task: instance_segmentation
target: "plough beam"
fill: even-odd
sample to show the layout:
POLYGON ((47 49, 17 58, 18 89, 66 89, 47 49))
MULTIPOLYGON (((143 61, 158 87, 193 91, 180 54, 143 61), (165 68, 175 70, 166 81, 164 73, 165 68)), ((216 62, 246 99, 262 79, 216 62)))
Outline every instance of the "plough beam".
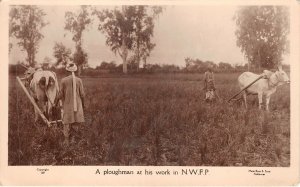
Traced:
POLYGON ((263 75, 260 76, 252 82, 247 86, 245 87, 239 92, 230 98, 227 102, 229 102, 241 93, 245 90, 251 86, 256 82, 265 76, 263 75))

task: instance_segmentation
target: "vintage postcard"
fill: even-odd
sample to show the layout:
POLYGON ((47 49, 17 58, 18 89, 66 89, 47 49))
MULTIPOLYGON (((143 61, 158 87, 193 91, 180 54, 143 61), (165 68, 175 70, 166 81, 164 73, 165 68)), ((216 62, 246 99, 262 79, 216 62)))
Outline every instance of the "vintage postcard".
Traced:
POLYGON ((0 94, 1 107, 0 152, 0 185, 117 185, 138 186, 151 185, 169 186, 178 185, 297 185, 299 181, 299 129, 300 19, 299 4, 296 0, 228 1, 175 0, 139 1, 73 1, 7 0, 1 2, 0 20, 1 24, 1 57, 0 70, 2 90, 0 94))

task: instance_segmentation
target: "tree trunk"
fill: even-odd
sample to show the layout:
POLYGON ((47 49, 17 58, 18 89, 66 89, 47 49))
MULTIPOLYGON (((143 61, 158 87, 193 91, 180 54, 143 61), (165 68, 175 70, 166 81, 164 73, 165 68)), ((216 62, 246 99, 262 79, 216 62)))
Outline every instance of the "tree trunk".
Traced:
POLYGON ((137 41, 137 49, 136 53, 138 54, 136 54, 137 60, 137 67, 136 71, 138 72, 139 71, 140 57, 140 51, 139 47, 140 49, 139 44, 139 38, 137 41))
POLYGON ((34 65, 32 64, 31 55, 30 56, 29 52, 27 52, 27 56, 28 60, 27 58, 29 66, 30 66, 34 65))
POLYGON ((248 71, 250 71, 250 65, 251 65, 250 61, 248 61, 248 71))
POLYGON ((32 64, 35 65, 35 51, 33 51, 32 54, 32 64))
POLYGON ((127 60, 128 50, 125 43, 125 41, 123 38, 122 45, 122 55, 121 55, 123 63, 123 73, 127 74, 127 60))
POLYGON ((262 63, 261 58, 260 49, 258 49, 258 70, 260 73, 261 69, 261 61, 262 63))
POLYGON ((83 64, 79 64, 81 65, 78 65, 78 76, 81 76, 82 71, 83 67, 83 64))
POLYGON ((123 67, 123 73, 126 74, 127 74, 127 65, 126 56, 124 55, 122 55, 123 67))
POLYGON ((136 71, 139 72, 140 59, 138 54, 136 65, 137 65, 136 71))
MULTIPOLYGON (((29 41, 28 40, 28 45, 26 45, 28 56, 29 65, 33 67, 35 66, 35 46, 34 37, 35 39, 34 35, 32 38, 33 33, 30 34, 30 31, 29 33, 30 39, 28 39, 29 41)), ((30 30, 33 29, 34 23, 34 9, 32 9, 32 6, 29 10, 29 28, 30 30)))
POLYGON ((27 50, 27 55, 29 66, 34 67, 35 65, 34 61, 34 57, 32 53, 34 53, 30 50, 27 50))
POLYGON ((146 68, 147 65, 146 58, 144 59, 144 63, 143 67, 146 68))

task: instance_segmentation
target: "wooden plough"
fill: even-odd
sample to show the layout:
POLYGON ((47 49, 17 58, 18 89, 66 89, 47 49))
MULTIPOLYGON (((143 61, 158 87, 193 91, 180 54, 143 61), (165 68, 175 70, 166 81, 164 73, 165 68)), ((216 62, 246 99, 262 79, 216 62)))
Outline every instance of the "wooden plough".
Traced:
POLYGON ((245 87, 240 91, 229 99, 227 102, 229 102, 236 97, 245 90, 251 86, 256 82, 265 76, 263 75, 260 76, 248 85, 245 87))
POLYGON ((36 103, 32 96, 31 96, 26 88, 19 77, 17 75, 17 80, 19 83, 21 87, 30 101, 34 107, 38 112, 43 121, 48 125, 49 128, 52 124, 57 124, 59 122, 63 123, 62 122, 62 120, 49 121, 45 116, 36 103))

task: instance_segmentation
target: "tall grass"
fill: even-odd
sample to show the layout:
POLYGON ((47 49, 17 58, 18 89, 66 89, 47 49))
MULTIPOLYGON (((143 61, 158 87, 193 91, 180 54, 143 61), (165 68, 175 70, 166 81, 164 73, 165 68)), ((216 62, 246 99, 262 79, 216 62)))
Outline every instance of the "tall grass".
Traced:
POLYGON ((238 74, 216 74, 216 86, 220 97, 224 99, 213 103, 204 103, 203 78, 201 74, 164 74, 160 75, 150 75, 98 78, 84 78, 83 82, 86 90, 86 107, 85 111, 86 123, 80 126, 77 132, 79 139, 69 147, 62 146, 63 137, 60 126, 48 128, 41 122, 34 125, 33 109, 14 79, 10 79, 9 118, 9 165, 41 165, 45 164, 58 165, 183 165, 196 166, 200 165, 213 166, 289 166, 290 160, 290 94, 288 85, 280 87, 272 97, 270 103, 271 112, 259 111, 256 97, 249 98, 249 109, 245 110, 240 103, 227 104, 226 99, 238 92, 237 81, 238 74))

